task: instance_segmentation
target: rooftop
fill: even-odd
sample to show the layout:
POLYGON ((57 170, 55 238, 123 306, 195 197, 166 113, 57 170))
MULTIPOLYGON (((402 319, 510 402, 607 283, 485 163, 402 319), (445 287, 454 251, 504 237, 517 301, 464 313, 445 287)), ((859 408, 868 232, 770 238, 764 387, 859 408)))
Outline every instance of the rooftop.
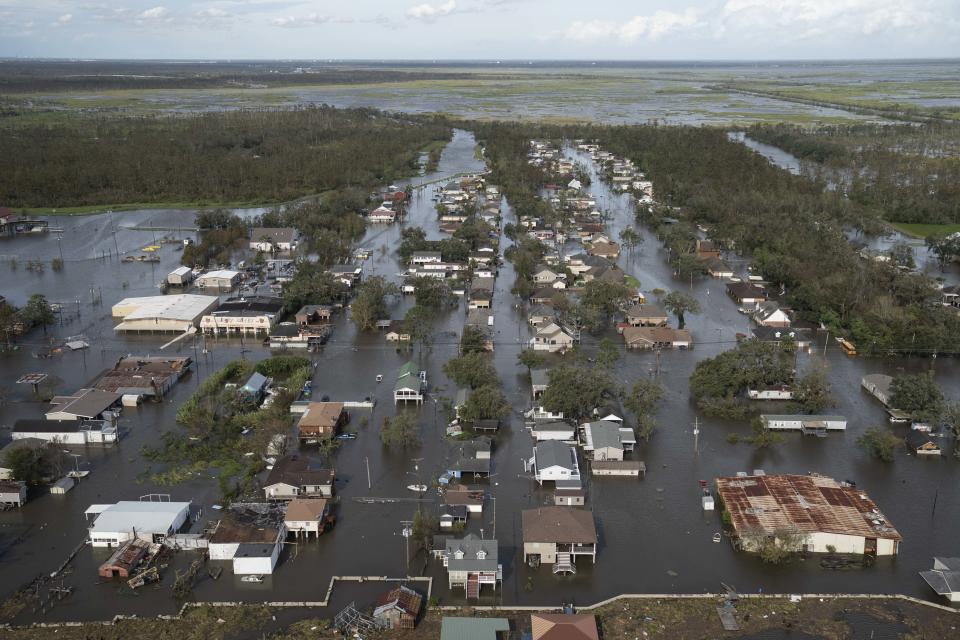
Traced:
POLYGON ((803 533, 819 532, 898 540, 903 539, 865 493, 855 487, 843 485, 833 479, 824 476, 783 474, 773 475, 716 478, 717 488, 726 510, 730 513, 734 529, 739 533, 758 529, 769 534, 785 528, 795 529, 803 533))
POLYGON ((595 616, 591 614, 538 614, 531 614, 532 640, 600 640, 595 616))
POLYGON ((288 505, 286 511, 285 520, 290 521, 311 521, 318 520, 326 510, 327 504, 327 500, 320 498, 316 499, 296 499, 291 501, 288 505))
POLYGON ((523 542, 564 543, 590 544, 597 542, 597 534, 592 511, 588 509, 582 509, 563 506, 547 506, 539 508, 524 510, 522 514, 523 542))
POLYGON ((572 470, 577 468, 576 453, 572 447, 559 441, 553 440, 547 440, 537 444, 534 451, 535 458, 538 471, 557 466, 572 470))
POLYGON ((127 320, 150 319, 193 320, 207 312, 219 303, 219 299, 214 296, 187 294, 179 294, 131 298, 125 298, 112 307, 112 315, 127 320))
POLYGON ((440 640, 496 640, 498 632, 508 632, 510 628, 508 619, 503 618, 443 617, 441 624, 440 640))
POLYGON ((104 532, 127 532, 135 529, 142 533, 166 533, 184 512, 189 512, 190 502, 126 501, 121 501, 111 505, 91 505, 86 514, 97 513, 96 519, 91 529, 91 533, 104 532))
POLYGON ((473 534, 467 534, 463 539, 447 539, 446 543, 447 565, 449 571, 496 571, 498 567, 498 542, 494 539, 482 539, 473 534), (456 557, 462 554, 461 558, 456 557))
POLYGON ((308 459, 297 455, 283 457, 275 463, 265 482, 264 487, 282 483, 294 486, 332 484, 334 479, 334 470, 317 466, 308 459))
POLYGON ((265 227, 263 228, 253 228, 251 232, 251 240, 255 242, 262 241, 271 241, 277 243, 292 243, 296 236, 296 230, 292 228, 271 228, 265 227))
POLYGON ((80 389, 75 394, 68 396, 56 396, 50 401, 53 406, 47 414, 59 412, 75 415, 81 418, 94 418, 121 400, 121 395, 114 392, 95 389, 80 389))

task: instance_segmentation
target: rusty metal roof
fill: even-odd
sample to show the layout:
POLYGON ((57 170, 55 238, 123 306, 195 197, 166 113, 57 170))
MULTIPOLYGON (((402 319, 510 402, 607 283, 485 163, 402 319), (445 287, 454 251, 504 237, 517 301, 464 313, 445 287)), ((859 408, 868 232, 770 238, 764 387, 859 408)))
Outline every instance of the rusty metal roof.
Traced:
POLYGON ((868 496, 860 490, 823 475, 772 475, 717 478, 716 483, 724 507, 730 513, 732 525, 738 533, 758 529, 770 534, 783 529, 795 529, 804 533, 820 532, 885 539, 902 540, 901 536, 868 496))

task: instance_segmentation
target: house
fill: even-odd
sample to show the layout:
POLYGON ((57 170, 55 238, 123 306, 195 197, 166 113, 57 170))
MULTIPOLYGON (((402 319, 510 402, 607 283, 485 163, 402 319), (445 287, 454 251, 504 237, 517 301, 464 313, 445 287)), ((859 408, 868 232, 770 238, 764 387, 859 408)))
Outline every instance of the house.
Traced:
POLYGON ((290 322, 283 322, 271 329, 268 336, 264 342, 272 349, 316 349, 328 341, 332 325, 300 325, 290 322))
POLYGON ((544 305, 534 305, 529 310, 527 316, 528 323, 535 327, 539 327, 555 321, 555 312, 552 307, 544 305))
POLYGON ((862 378, 861 383, 862 387, 870 393, 886 407, 890 407, 892 395, 892 389, 893 377, 883 374, 868 374, 862 378))
POLYGON ((727 292, 737 303, 751 306, 767 300, 767 296, 763 288, 748 282, 731 282, 726 285, 727 292))
POLYGON ((947 598, 951 602, 960 602, 960 557, 934 557, 933 570, 920 571, 920 576, 936 593, 947 598))
POLYGON ((255 371, 250 377, 237 391, 238 395, 246 401, 259 405, 263 399, 270 384, 271 379, 258 372, 255 371))
POLYGON ((281 317, 284 305, 283 300, 277 297, 259 296, 248 297, 230 298, 222 303, 216 310, 202 316, 200 326, 203 332, 210 335, 268 334, 273 326, 281 317))
POLYGON ((686 330, 660 326, 656 327, 636 327, 628 326, 623 328, 622 333, 626 347, 630 349, 641 349, 674 348, 686 349, 692 347, 692 338, 690 333, 686 330))
POLYGON ((227 291, 232 289, 240 282, 240 272, 232 270, 214 270, 205 273, 196 278, 196 286, 203 289, 208 288, 227 291))
POLYGON ((711 277, 720 278, 728 278, 733 277, 734 271, 732 267, 720 258, 711 258, 706 261, 704 266, 711 277))
POLYGON ((425 372, 420 372, 416 364, 411 361, 401 367, 398 373, 398 376, 394 386, 394 396, 395 404, 399 402, 415 401, 418 405, 424 401, 425 381, 425 372))
POLYGON ((636 444, 636 438, 631 428, 623 427, 621 423, 603 420, 583 424, 581 428, 584 450, 592 453, 592 460, 598 461, 609 460, 623 460, 625 451, 633 451, 636 444))
POLYGON ((779 346, 791 344, 796 348, 802 350, 809 350, 814 342, 809 329, 790 327, 777 327, 757 326, 752 331, 754 338, 759 341, 775 344, 779 346))
POLYGON ((482 513, 483 509, 484 493, 482 488, 473 488, 460 484, 449 484, 443 494, 443 501, 444 505, 452 507, 463 507, 468 513, 482 513))
POLYGON ((504 618, 458 617, 442 617, 440 640, 506 640, 510 630, 509 621, 504 618))
POLYGON ((430 264, 439 264, 443 263, 441 251, 418 251, 413 253, 410 259, 410 265, 419 266, 430 264))
POLYGON ((320 325, 321 326, 328 324, 332 318, 332 307, 325 305, 305 305, 295 313, 294 318, 297 325, 301 327, 307 327, 320 325))
POLYGON ((533 471, 536 481, 542 485, 545 481, 580 480, 580 471, 577 458, 577 454, 574 448, 558 440, 544 440, 535 445, 532 458, 526 464, 528 471, 533 471))
POLYGON ((439 525, 441 529, 453 528, 456 526, 465 526, 468 516, 468 512, 466 506, 459 506, 445 505, 441 507, 441 514, 439 518, 439 525))
POLYGON ((158 400, 164 397, 189 370, 194 360, 187 356, 136 356, 130 355, 119 358, 113 368, 104 373, 94 386, 101 391, 118 393, 122 396, 134 395, 140 398, 150 398, 158 400))
POLYGON ((405 586, 401 585, 386 592, 377 598, 373 615, 374 619, 381 621, 388 629, 414 629, 423 604, 423 596, 417 592, 405 586))
POLYGON ((490 438, 482 436, 473 440, 466 441, 459 444, 457 454, 447 471, 450 477, 459 479, 465 474, 470 474, 474 476, 490 474, 492 442, 490 438))
POLYGON ((599 640, 599 634, 595 616, 588 614, 550 614, 536 613, 531 615, 531 640, 599 640))
POLYGON ((27 500, 27 491, 25 483, 11 480, 4 480, 0 482, 0 511, 4 508, 13 507, 20 508, 27 500))
POLYGON ((117 430, 113 423, 102 420, 58 420, 20 419, 15 422, 11 435, 14 442, 22 440, 40 440, 65 445, 110 444, 117 442, 118 437, 117 430))
POLYGON ((583 488, 566 488, 559 485, 555 490, 553 495, 554 501, 554 505, 559 506, 584 506, 586 493, 583 488))
POLYGON ((669 318, 664 308, 659 305, 652 303, 646 304, 638 304, 631 307, 626 313, 626 320, 629 325, 634 327, 647 326, 665 326, 669 318))
POLYGON ((941 291, 941 301, 944 306, 948 306, 956 308, 960 308, 960 285, 945 286, 941 291))
POLYGON ((596 256, 612 260, 614 260, 620 255, 620 248, 619 244, 611 240, 601 239, 590 244, 587 250, 588 255, 596 256))
POLYGON ((591 472, 592 476, 610 476, 633 477, 645 476, 646 469, 644 461, 630 460, 598 460, 594 459, 590 464, 591 472))
POLYGON ((309 539, 311 535, 317 537, 321 535, 332 527, 333 521, 329 514, 328 503, 327 499, 317 498, 307 499, 297 498, 288 503, 284 519, 284 525, 288 533, 292 533, 298 538, 302 536, 309 539))
POLYGON ((389 327, 385 333, 385 340, 388 342, 410 342, 411 338, 411 335, 403 320, 390 320, 389 327))
POLYGON ((113 552, 108 560, 99 566, 98 573, 100 577, 109 579, 114 578, 128 579, 135 573, 142 562, 151 555, 151 543, 136 539, 124 543, 113 552))
POLYGON ((902 537, 862 489, 818 475, 769 474, 763 475, 722 477, 716 479, 717 491, 739 547, 746 551, 757 551, 761 542, 783 530, 795 531, 803 535, 802 550, 813 553, 847 553, 886 556, 897 555, 902 537))
POLYGON ((301 440, 330 438, 334 436, 340 428, 349 422, 349 416, 342 402, 310 402, 299 420, 297 425, 298 435, 301 440))
POLYGON ((721 253, 720 250, 713 241, 697 239, 695 245, 695 252, 698 259, 704 260, 720 258, 721 253))
POLYGON ((791 324, 791 319, 786 310, 782 309, 776 301, 765 301, 758 304, 752 315, 754 321, 759 325, 769 327, 789 327, 791 324))
POLYGON ((480 288, 471 288, 468 301, 468 309, 488 309, 491 307, 493 298, 493 293, 492 289, 480 288))
POLYGON ((916 454, 925 456, 930 455, 941 455, 941 449, 936 437, 931 437, 932 434, 916 430, 912 430, 905 436, 905 443, 909 450, 916 454))
POLYGON ((563 352, 572 347, 574 343, 574 338, 556 323, 552 322, 538 328, 533 338, 530 339, 529 344, 534 351, 563 352))
POLYGON ((218 307, 220 300, 215 296, 184 294, 126 298, 113 306, 111 312, 113 317, 122 319, 121 323, 114 327, 115 331, 183 332, 191 331, 198 326, 202 317, 218 307))
POLYGON ((371 211, 367 216, 367 220, 371 223, 389 224, 394 222, 397 216, 396 212, 389 208, 382 205, 371 211))
POLYGON ((562 571, 575 572, 575 563, 578 556, 590 556, 595 563, 598 537, 592 510, 557 506, 548 506, 522 511, 523 558, 526 563, 531 557, 543 564, 553 564, 555 574, 562 571))
POLYGON ((468 534, 463 539, 447 539, 442 562, 448 571, 448 587, 452 589, 461 587, 465 589, 467 599, 478 598, 483 585, 491 585, 495 591, 502 581, 502 567, 498 559, 498 542, 493 539, 482 539, 472 534, 468 534))
POLYGON ((166 280, 167 284, 174 286, 185 286, 194 280, 194 271, 189 267, 185 266, 181 266, 168 273, 166 280))
POLYGON ((333 495, 335 475, 335 470, 327 468, 322 468, 304 457, 296 455, 290 455, 279 459, 270 471, 263 485, 263 490, 267 500, 289 501, 298 498, 329 498, 333 495))
POLYGON ((0 480, 16 480, 13 469, 7 465, 8 455, 18 448, 28 448, 35 451, 43 449, 48 443, 47 439, 39 438, 23 437, 25 438, 16 439, 0 448, 0 480))
POLYGON ((216 525, 208 541, 209 560, 231 561, 234 575, 271 575, 276 565, 286 536, 286 529, 282 521, 275 524, 242 518, 234 512, 227 512, 216 525))
POLYGON ((66 420, 94 420, 105 419, 111 422, 115 419, 113 410, 120 404, 121 394, 97 389, 81 389, 71 395, 63 396, 54 396, 49 403, 54 407, 44 415, 47 420, 61 421, 66 420))
POLYGON ((572 443, 576 441, 575 437, 576 431, 575 427, 566 422, 558 421, 542 421, 535 422, 529 426, 531 435, 537 443, 549 440, 554 440, 567 443, 572 443))
POLYGON ((297 244, 297 231, 293 228, 261 228, 257 227, 252 229, 249 244, 250 250, 268 253, 281 252, 288 252, 296 250, 297 244))
POLYGON ((538 285, 552 285, 559 277, 558 273, 546 265, 541 264, 536 266, 532 274, 533 282, 538 285))
POLYGON ((130 540, 137 539, 152 543, 159 543, 180 530, 190 519, 191 502, 172 502, 168 500, 141 499, 140 501, 121 501, 114 504, 93 504, 85 512, 86 517, 96 516, 89 530, 89 537, 93 547, 116 547, 130 540))
POLYGON ((845 417, 833 415, 784 415, 760 414, 760 420, 764 428, 770 430, 789 430, 800 431, 805 435, 819 435, 831 431, 842 431, 846 429, 847 421, 845 417))
POLYGON ((352 287, 360 282, 362 277, 362 266, 351 264, 339 264, 330 266, 327 270, 337 280, 343 283, 348 287, 352 287))
POLYGON ((747 397, 752 400, 790 400, 794 397, 791 388, 785 385, 781 385, 774 387, 768 387, 756 389, 747 389, 747 397))
POLYGON ((530 302, 535 305, 553 305, 555 297, 559 296, 562 298, 564 295, 561 290, 556 289, 550 286, 536 288, 530 298, 530 302))
POLYGON ((538 369, 531 369, 530 373, 531 379, 531 389, 533 400, 538 400, 549 385, 549 381, 548 370, 540 368, 538 369))

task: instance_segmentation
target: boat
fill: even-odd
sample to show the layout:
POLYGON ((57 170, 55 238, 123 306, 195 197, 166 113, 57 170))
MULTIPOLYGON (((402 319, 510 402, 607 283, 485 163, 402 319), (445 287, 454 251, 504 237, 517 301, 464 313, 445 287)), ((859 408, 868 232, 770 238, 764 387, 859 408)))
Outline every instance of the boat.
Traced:
POLYGON ((264 580, 263 576, 258 574, 251 574, 249 575, 245 575, 240 578, 241 582, 254 583, 262 583, 264 580))
POLYGON ((377 383, 381 383, 383 379, 383 375, 382 374, 378 374, 376 377, 376 381, 377 383))
POLYGON ((352 440, 356 439, 357 435, 354 433, 345 433, 335 436, 339 440, 352 440))
POLYGON ((428 489, 427 485, 423 484, 412 484, 407 486, 407 489, 416 492, 426 492, 428 489))
POLYGON ((722 539, 722 535, 720 532, 716 532, 711 540, 715 543, 720 543, 722 539))

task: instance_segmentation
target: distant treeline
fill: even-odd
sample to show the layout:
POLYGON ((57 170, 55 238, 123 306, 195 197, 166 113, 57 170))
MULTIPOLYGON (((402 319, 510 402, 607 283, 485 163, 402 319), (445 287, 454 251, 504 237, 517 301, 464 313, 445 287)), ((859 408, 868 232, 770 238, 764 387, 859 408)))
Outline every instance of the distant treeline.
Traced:
POLYGON ((318 192, 349 187, 368 188, 416 172, 420 150, 435 141, 449 139, 451 129, 442 119, 399 117, 368 109, 339 109, 324 106, 286 110, 251 110, 165 117, 108 117, 68 120, 64 124, 23 126, 8 130, 0 138, 0 205, 10 207, 60 207, 130 203, 210 203, 283 201, 318 192))
POLYGON ((781 148, 803 160, 816 162, 818 166, 806 166, 808 173, 841 185, 850 199, 895 222, 942 224, 960 222, 960 125, 944 123, 928 123, 913 125, 888 125, 874 124, 840 125, 811 129, 788 125, 753 125, 746 133, 755 140, 781 148))
POLYGON ((97 61, 81 62, 59 61, 7 61, 0 64, 0 95, 28 93, 129 89, 194 89, 235 87, 381 83, 423 80, 450 80, 493 76, 467 72, 411 71, 380 69, 341 68, 322 66, 301 68, 279 62, 219 63, 186 63, 126 61, 97 61))
MULTIPOLYGON (((785 288, 787 301, 807 321, 822 322, 836 334, 847 335, 864 352, 926 353, 937 352, 960 353, 960 317, 940 305, 938 293, 929 277, 905 273, 889 265, 861 259, 848 241, 843 229, 869 225, 877 212, 806 177, 789 174, 771 165, 764 157, 731 140, 722 130, 694 127, 628 126, 543 126, 485 122, 471 126, 485 148, 495 181, 519 210, 536 209, 536 194, 543 178, 540 172, 523 169, 529 139, 584 139, 598 142, 603 148, 634 160, 653 182, 657 200, 678 209, 668 209, 665 215, 680 217, 682 225, 705 224, 712 238, 751 257, 755 266, 773 283, 772 289, 785 288)), ((650 222, 657 224, 656 212, 650 222)))

